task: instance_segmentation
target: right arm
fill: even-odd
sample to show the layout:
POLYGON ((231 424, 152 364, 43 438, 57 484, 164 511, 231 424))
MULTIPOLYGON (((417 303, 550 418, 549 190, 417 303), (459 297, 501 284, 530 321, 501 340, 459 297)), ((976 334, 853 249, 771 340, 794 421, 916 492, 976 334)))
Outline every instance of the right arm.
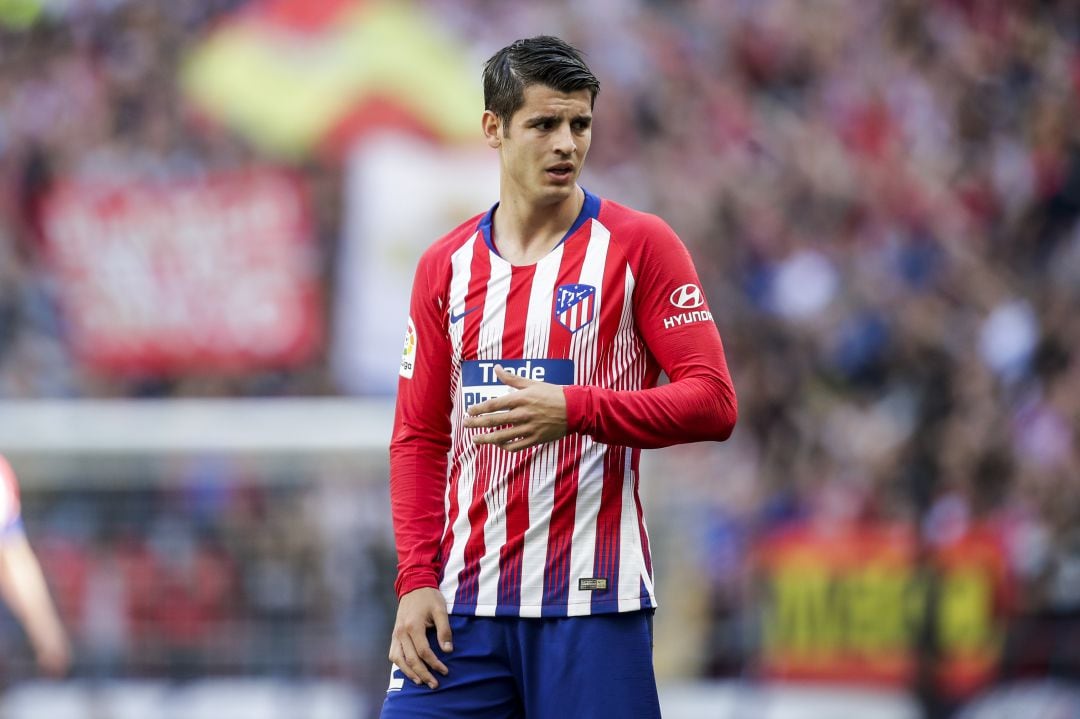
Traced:
POLYGON ((66 635, 49 594, 39 563, 25 535, 20 531, 15 531, 0 541, 0 590, 13 613, 25 629, 42 671, 53 676, 65 674, 70 664, 71 652, 66 635))
POLYGON ((0 594, 24 629, 33 648, 40 668, 49 675, 58 676, 66 672, 70 664, 71 648, 51 598, 39 563, 22 529, 19 490, 14 472, 4 457, 0 455, 0 594))
POLYGON ((414 682, 438 686, 429 666, 445 674, 448 670, 433 652, 426 637, 427 628, 435 626, 442 649, 449 651, 451 639, 445 601, 438 589, 441 560, 439 546, 445 524, 444 498, 447 484, 447 456, 451 445, 450 346, 444 319, 445 300, 440 293, 446 282, 430 250, 420 259, 413 285, 408 332, 402 358, 393 433, 390 448, 390 494, 399 572, 394 586, 400 602, 388 658, 414 682))

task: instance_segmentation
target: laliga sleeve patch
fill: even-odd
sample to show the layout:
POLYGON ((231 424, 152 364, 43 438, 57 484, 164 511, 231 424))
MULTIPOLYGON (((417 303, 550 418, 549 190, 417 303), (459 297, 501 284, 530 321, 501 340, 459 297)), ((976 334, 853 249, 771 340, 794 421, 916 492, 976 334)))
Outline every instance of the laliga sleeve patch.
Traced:
POLYGON ((411 379, 415 368, 417 344, 418 339, 414 323, 410 316, 408 323, 402 354, 399 375, 404 378, 411 379))

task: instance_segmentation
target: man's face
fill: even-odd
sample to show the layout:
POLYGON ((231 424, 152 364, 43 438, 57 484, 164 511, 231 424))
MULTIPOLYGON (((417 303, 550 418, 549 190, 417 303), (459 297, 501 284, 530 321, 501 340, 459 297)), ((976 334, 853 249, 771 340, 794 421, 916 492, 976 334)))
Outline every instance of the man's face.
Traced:
POLYGON ((527 201, 543 205, 556 204, 573 195, 591 140, 591 93, 587 90, 564 93, 543 85, 533 84, 524 89, 524 103, 505 125, 489 112, 485 112, 484 127, 489 145, 499 149, 504 185, 527 201))

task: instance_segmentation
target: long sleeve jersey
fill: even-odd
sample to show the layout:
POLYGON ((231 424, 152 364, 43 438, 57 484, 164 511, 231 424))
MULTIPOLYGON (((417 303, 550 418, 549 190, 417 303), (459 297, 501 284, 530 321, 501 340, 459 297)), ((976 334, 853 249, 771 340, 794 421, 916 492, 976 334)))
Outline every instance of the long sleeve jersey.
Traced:
POLYGON ((729 437, 738 407, 720 339, 687 248, 662 220, 586 193, 581 213, 561 242, 535 265, 513 266, 500 256, 491 238, 495 208, 466 222, 436 242, 423 254, 416 272, 402 362, 390 459, 391 501, 399 563, 396 587, 399 596, 421 587, 439 587, 451 613, 490 616, 548 617, 637 610, 656 606, 649 541, 638 491, 640 449, 729 437), (563 438, 515 453, 471 441, 479 430, 463 427, 468 407, 510 391, 493 373, 496 364, 525 377, 564 386, 569 433, 563 438), (656 386, 662 370, 671 383, 656 386))

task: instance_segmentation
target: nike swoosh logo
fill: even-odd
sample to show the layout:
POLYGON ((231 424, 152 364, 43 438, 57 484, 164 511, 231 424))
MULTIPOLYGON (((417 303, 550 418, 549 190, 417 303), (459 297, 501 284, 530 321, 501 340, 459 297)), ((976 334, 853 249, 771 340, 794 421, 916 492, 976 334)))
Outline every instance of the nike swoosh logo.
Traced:
POLYGON ((450 324, 454 324, 461 320, 467 315, 480 308, 477 306, 464 310, 462 313, 455 315, 452 310, 449 317, 450 324))

